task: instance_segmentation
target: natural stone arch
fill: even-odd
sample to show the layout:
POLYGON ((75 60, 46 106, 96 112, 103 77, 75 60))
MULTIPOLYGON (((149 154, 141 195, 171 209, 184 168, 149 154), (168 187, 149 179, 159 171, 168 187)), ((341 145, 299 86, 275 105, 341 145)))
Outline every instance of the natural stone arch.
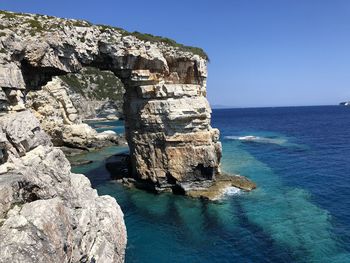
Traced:
MULTIPOLYGON (((123 81, 126 89, 124 104, 126 135, 130 150, 134 177, 145 186, 160 191, 179 188, 183 190, 212 180, 219 171, 221 147, 218 130, 210 127, 210 107, 206 98, 207 61, 199 56, 162 43, 144 42, 132 36, 123 36, 118 30, 111 28, 106 29, 96 26, 67 26, 61 30, 40 32, 34 35, 24 33, 19 30, 13 36, 6 39, 4 47, 12 52, 1 54, 3 73, 13 79, 7 88, 12 91, 12 95, 5 92, 5 99, 9 103, 8 110, 20 110, 27 89, 37 89, 54 76, 78 71, 85 66, 91 66, 106 70, 110 70, 123 81), (16 38, 19 34, 22 40, 19 44, 16 38)), ((46 23, 56 23, 49 19, 46 23)), ((14 23, 12 20, 4 23, 14 23)))

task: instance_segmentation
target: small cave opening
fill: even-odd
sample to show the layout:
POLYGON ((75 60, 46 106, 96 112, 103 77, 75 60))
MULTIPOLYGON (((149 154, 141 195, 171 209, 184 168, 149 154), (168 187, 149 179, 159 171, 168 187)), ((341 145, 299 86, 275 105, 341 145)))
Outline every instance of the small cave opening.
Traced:
POLYGON ((27 91, 30 90, 37 90, 41 88, 43 86, 47 84, 47 82, 51 81, 54 76, 59 76, 64 75, 67 73, 63 71, 54 67, 35 67, 31 65, 28 61, 24 59, 24 60, 21 61, 21 69, 24 81, 25 82, 27 91))
POLYGON ((193 175, 194 179, 199 181, 206 180, 211 180, 213 179, 215 175, 215 171, 214 167, 209 166, 205 166, 202 164, 198 164, 193 171, 193 175))
POLYGON ((6 163, 8 159, 8 155, 7 151, 4 146, 2 147, 0 146, 1 147, 0 150, 0 165, 6 163))

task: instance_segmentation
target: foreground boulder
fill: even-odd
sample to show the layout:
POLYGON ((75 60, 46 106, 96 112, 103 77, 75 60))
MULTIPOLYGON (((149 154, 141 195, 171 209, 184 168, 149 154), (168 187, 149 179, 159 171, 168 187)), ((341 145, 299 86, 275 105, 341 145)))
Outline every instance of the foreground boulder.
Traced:
POLYGON ((49 137, 40 127, 39 122, 30 111, 9 113, 0 117, 0 239, 0 262, 102 262, 123 262, 126 244, 126 231, 122 212, 115 199, 109 196, 98 196, 97 192, 91 188, 90 182, 84 175, 71 173, 69 163, 61 150, 53 147, 49 137))

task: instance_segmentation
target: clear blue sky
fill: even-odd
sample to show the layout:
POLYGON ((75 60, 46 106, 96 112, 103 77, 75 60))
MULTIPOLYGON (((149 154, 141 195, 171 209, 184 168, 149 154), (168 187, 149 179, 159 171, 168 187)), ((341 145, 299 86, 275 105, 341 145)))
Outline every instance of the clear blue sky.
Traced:
POLYGON ((208 96, 211 103, 241 107, 254 106, 309 105, 335 104, 346 99, 350 99, 350 0, 197 0, 178 0, 174 1, 156 0, 134 0, 130 1, 106 0, 46 0, 1 0, 0 9, 23 12, 39 13, 70 18, 83 18, 95 23, 106 24, 122 27, 130 31, 137 31, 170 37, 184 44, 203 47, 210 56, 208 87, 208 96))

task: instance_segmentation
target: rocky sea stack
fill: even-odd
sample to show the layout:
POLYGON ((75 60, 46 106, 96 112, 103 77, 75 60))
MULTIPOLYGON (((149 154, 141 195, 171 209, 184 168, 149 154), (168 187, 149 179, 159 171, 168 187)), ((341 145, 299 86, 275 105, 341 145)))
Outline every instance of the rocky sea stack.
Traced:
POLYGON ((108 144, 118 144, 122 140, 118 135, 110 133, 98 133, 82 121, 88 118, 125 118, 126 141, 130 150, 130 177, 136 186, 159 192, 169 191, 186 193, 212 187, 220 173, 221 144, 219 140, 219 131, 210 126, 211 110, 206 98, 207 56, 201 49, 181 45, 171 40, 135 32, 130 33, 118 28, 101 25, 93 25, 86 21, 70 20, 46 16, 15 13, 0 11, 0 142, 1 146, 0 159, 0 262, 123 262, 126 243, 126 233, 123 214, 115 200, 108 196, 98 196, 85 176, 70 173, 70 165, 62 151, 55 146, 83 149, 99 148, 108 144), (95 81, 110 84, 96 89, 95 81))

